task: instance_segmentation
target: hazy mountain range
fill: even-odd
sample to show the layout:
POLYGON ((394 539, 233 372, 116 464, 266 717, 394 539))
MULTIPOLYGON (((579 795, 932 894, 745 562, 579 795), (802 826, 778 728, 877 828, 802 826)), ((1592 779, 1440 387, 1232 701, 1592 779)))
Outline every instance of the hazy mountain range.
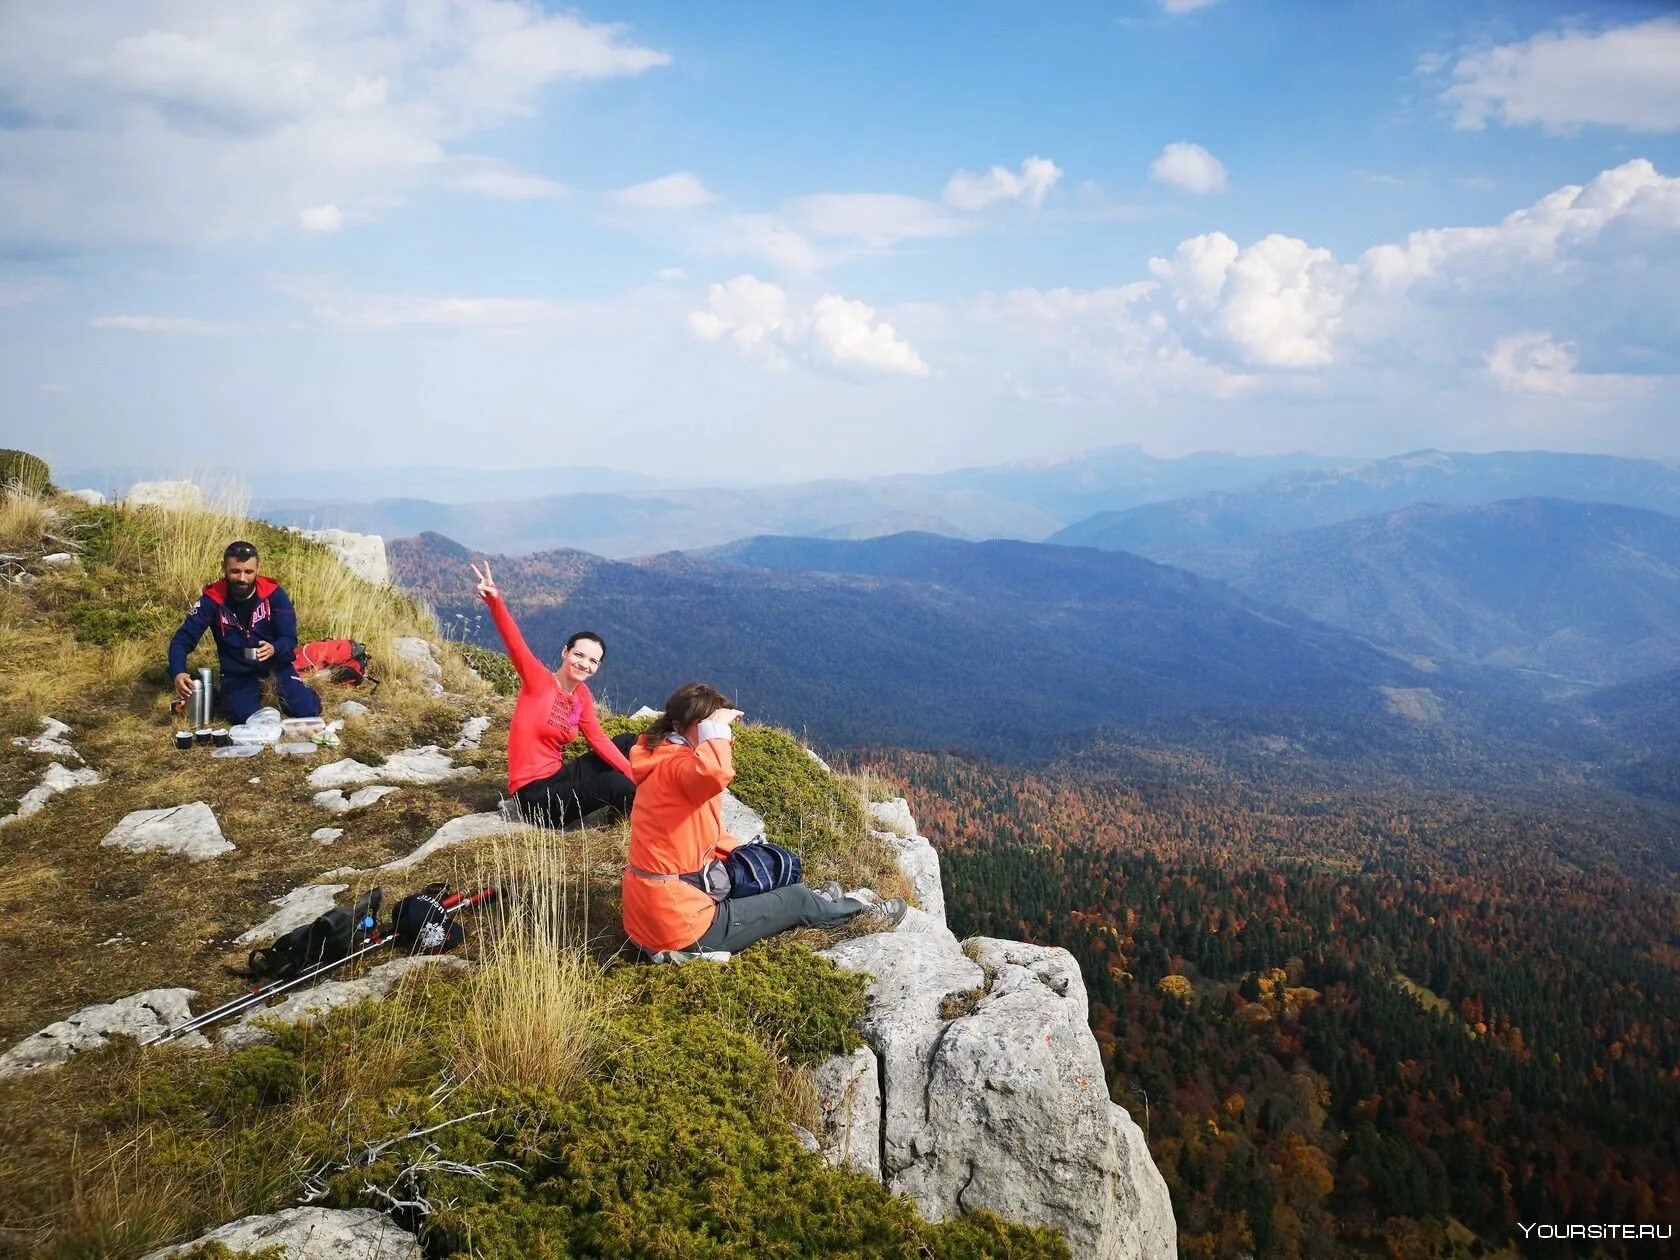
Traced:
POLYGON ((1680 665, 1680 517, 1629 507, 1533 497, 1472 506, 1417 505, 1392 513, 1307 530, 1265 535, 1245 544, 1175 549, 1174 562, 1198 573, 1226 581, 1248 595, 1420 654, 1548 672, 1573 680, 1614 683, 1680 665))

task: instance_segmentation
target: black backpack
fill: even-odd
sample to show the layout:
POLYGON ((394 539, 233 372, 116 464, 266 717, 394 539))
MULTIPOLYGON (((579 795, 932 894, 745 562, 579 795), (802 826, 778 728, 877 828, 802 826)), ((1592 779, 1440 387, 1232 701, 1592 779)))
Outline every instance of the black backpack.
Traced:
POLYGON ((307 924, 283 934, 269 946, 252 950, 248 956, 246 975, 266 981, 289 979, 324 963, 338 962, 367 940, 374 930, 382 900, 382 889, 376 888, 366 893, 351 907, 334 907, 307 924))
POLYGON ((393 911, 391 921, 392 933, 399 947, 410 953, 437 953, 456 947, 464 940, 465 930, 444 907, 442 899, 447 885, 441 882, 431 884, 421 891, 402 898, 393 911))

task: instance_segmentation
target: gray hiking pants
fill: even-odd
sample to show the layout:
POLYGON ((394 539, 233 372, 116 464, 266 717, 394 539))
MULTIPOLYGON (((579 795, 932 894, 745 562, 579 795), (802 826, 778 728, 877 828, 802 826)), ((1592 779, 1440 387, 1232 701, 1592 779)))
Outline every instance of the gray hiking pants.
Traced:
POLYGON ((726 899, 718 904, 714 922, 691 948, 701 950, 718 950, 735 953, 758 941, 796 926, 833 926, 868 908, 865 903, 847 898, 832 902, 816 894, 804 884, 793 884, 750 897, 726 899))

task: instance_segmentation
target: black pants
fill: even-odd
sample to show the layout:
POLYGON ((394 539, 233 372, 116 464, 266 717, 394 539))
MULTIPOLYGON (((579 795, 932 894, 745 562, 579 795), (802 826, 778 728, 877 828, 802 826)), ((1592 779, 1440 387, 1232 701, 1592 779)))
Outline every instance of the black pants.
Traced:
MULTIPOLYGON (((526 816, 549 827, 562 829, 603 808, 611 808, 623 815, 628 815, 635 792, 635 786, 628 776, 610 766, 596 752, 592 752, 562 766, 556 774, 527 784, 518 789, 516 796, 526 816)), ((634 732, 614 737, 612 742, 627 758, 638 737, 634 732)))
POLYGON ((719 903, 713 923, 691 949, 737 952, 758 941, 796 926, 833 927, 868 908, 865 903, 845 898, 834 902, 819 896, 804 884, 793 884, 748 897, 727 899, 719 903))

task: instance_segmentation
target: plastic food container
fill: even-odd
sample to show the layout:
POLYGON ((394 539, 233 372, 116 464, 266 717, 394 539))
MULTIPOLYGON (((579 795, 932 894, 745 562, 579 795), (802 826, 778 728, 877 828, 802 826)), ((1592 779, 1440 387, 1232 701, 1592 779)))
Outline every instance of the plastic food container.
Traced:
POLYGON ((281 729, 278 724, 265 724, 259 725, 248 723, 233 726, 229 730, 229 737, 233 745, 260 745, 277 743, 281 737, 281 729))
POLYGON ((256 756, 261 750, 262 745, 254 744, 232 744, 228 746, 215 748, 211 754, 212 758, 223 759, 241 759, 256 756))
POLYGON ((317 746, 312 742, 307 743, 295 742, 284 742, 275 744, 275 751, 284 756, 313 756, 317 750, 317 746))

